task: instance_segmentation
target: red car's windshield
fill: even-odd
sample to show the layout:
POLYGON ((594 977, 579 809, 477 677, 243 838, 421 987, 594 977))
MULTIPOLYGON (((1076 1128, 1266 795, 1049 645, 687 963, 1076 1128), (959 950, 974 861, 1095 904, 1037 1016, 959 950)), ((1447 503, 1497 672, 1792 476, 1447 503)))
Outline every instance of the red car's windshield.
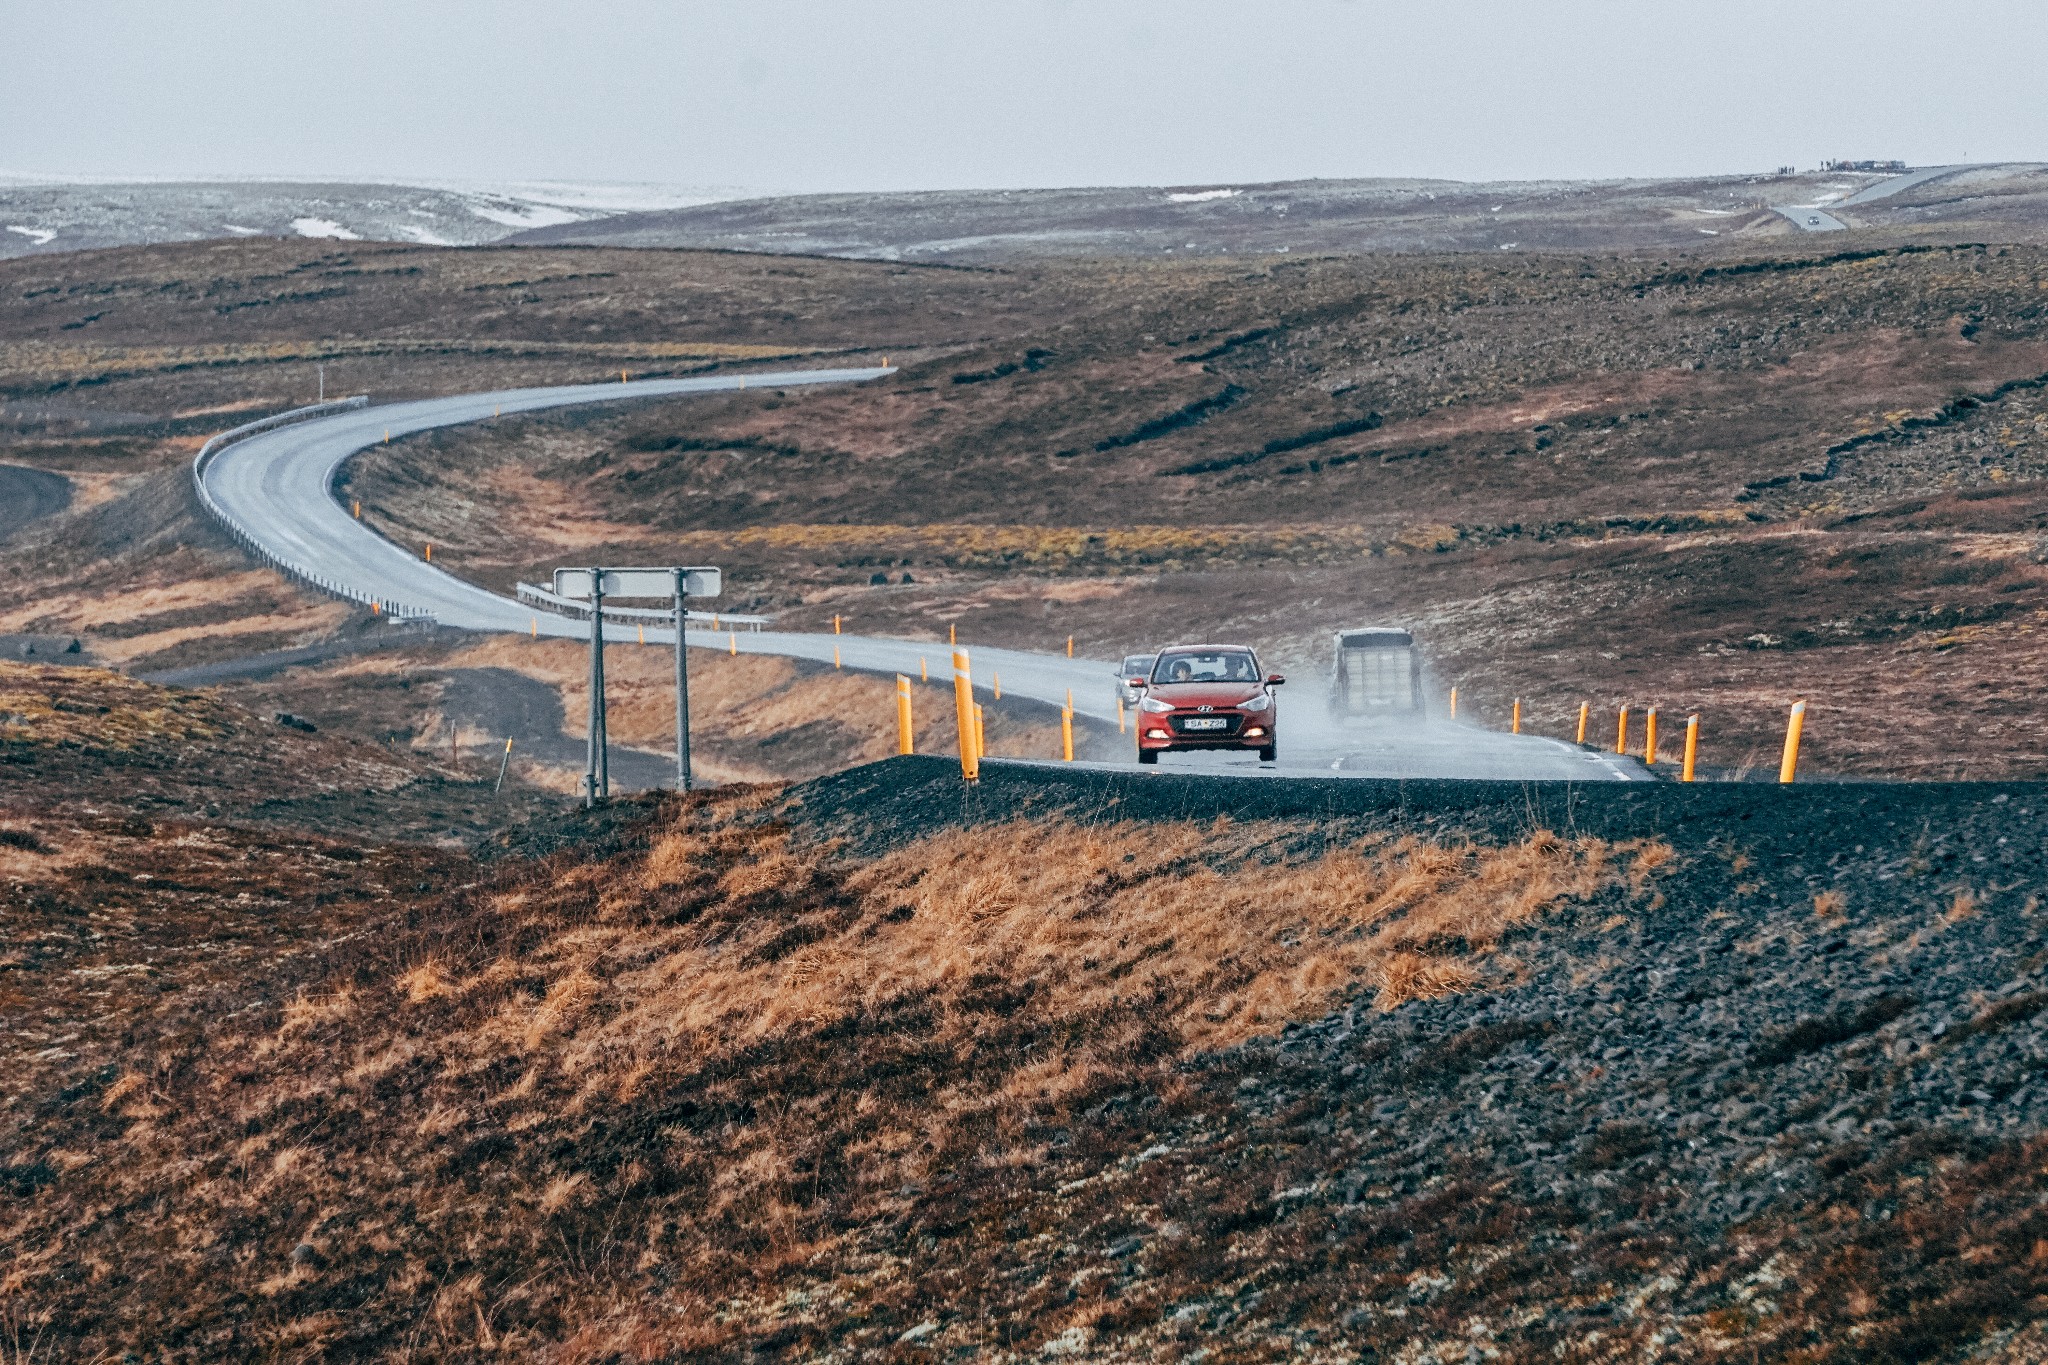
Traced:
POLYGON ((1151 676, 1151 682, 1160 684, 1235 682, 1252 683, 1259 681, 1256 660, 1248 649, 1212 649, 1167 651, 1160 654, 1151 676))

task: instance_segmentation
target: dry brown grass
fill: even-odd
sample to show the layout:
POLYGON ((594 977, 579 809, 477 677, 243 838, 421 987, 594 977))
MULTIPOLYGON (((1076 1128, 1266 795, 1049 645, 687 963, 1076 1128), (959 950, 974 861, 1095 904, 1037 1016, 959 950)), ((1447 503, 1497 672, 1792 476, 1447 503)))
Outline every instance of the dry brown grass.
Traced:
MULTIPOLYGON (((1453 848, 1412 839, 1368 841, 1305 858, 1258 857, 1276 831, 1226 823, 1096 827, 1032 821, 939 835, 848 870, 783 841, 723 827, 665 834, 626 883, 588 891, 616 913, 643 895, 670 895, 710 875, 720 910, 674 932, 589 923, 549 939, 523 967, 501 960, 466 981, 436 988, 460 995, 542 964, 550 980, 537 1001, 512 1001, 468 1039, 476 1061, 509 1050, 578 1079, 585 1099, 672 1049, 701 1056, 858 1018, 912 997, 940 1003, 939 1036, 957 1023, 947 1003, 998 983, 1052 1018, 1101 1018, 1140 1005, 1147 1030, 1164 1030, 1181 1050, 1220 1047, 1326 1011, 1364 987, 1382 1007, 1468 988, 1489 976, 1500 937, 1552 908, 1643 877, 1667 854, 1663 846, 1563 839, 1546 832, 1506 847, 1453 848), (829 884, 842 903, 806 912, 800 925, 767 911, 776 902, 829 884)), ((1072 1083, 1047 1073, 1115 1067, 1122 1038, 1036 1060, 1017 1077, 1028 1090, 1053 1091, 1072 1083)), ((524 889, 500 902, 504 914, 520 914, 531 902, 524 889)), ((401 979, 408 999, 418 991, 417 967, 401 979)))
POLYGON ((606 861, 516 865, 403 930, 344 936, 316 978, 215 1024, 187 1050, 121 1066, 90 1112, 125 1128, 91 1165, 89 1205, 45 1199, 0 1219, 0 1237, 39 1249, 12 1269, 12 1293, 49 1304, 83 1354, 181 1334, 265 1303, 265 1353, 283 1359, 331 1330, 357 1354, 465 1355, 488 1335, 503 1353, 597 1359, 709 1351, 769 1317, 792 1288, 874 1275, 860 1229, 894 1224, 912 1186, 1014 1178, 1048 1163, 1057 1134, 1112 1096, 1174 1087, 1183 1059, 1358 1000, 1389 1005, 1510 975, 1501 937, 1557 907, 1591 899, 1602 920, 1639 896, 1664 847, 1537 835, 1499 848, 1383 838, 1290 853, 1299 826, 1028 822, 938 834, 874 859, 799 845, 757 817, 769 789, 700 798, 638 850, 606 861), (344 1282, 369 1293, 338 1325, 319 1327, 344 1282), (81 1267, 141 1265, 151 1272, 109 1288, 81 1267), (262 1249, 224 1264, 219 1245, 262 1249))

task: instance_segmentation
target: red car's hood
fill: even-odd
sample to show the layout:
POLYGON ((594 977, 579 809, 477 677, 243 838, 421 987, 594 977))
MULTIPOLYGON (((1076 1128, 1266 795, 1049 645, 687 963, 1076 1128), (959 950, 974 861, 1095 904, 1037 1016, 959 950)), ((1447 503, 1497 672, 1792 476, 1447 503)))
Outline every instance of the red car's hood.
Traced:
POLYGON ((1235 707, 1258 695, 1264 690, 1262 684, 1238 682, 1206 682, 1202 683, 1154 683, 1146 694, 1176 707, 1194 707, 1205 705, 1220 707, 1235 707))

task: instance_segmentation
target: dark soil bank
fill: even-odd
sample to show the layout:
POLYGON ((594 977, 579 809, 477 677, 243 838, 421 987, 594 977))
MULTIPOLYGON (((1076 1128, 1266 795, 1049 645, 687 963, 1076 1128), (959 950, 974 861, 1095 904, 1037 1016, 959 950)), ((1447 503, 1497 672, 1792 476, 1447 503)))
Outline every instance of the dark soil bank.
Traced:
MULTIPOLYGON (((1305 841, 1388 831, 1495 841, 1534 829, 1668 842, 1677 853, 1636 913, 1566 912, 1510 944, 1506 987, 1376 1011, 1368 994, 1319 1023, 1194 1063, 1195 1102, 1134 1094, 1091 1115, 1097 1130, 1070 1140, 1149 1154, 1090 1187, 1050 1199, 1062 1223, 1113 1230, 1058 1261, 1060 1278, 1107 1274, 1136 1291, 1163 1274, 1186 1282, 1180 1307, 1134 1331, 1183 1343, 1383 1360, 1426 1340, 1471 1342, 1477 1359, 2038 1360, 2048 1265, 2042 1132, 2047 1124, 2048 917, 2041 910, 2048 789, 2037 785, 1565 786, 1129 777, 995 766, 971 793, 937 760, 894 760, 799 788, 799 819, 880 844, 940 825, 1000 820, 1020 808, 1077 819, 1300 819, 1305 841)), ((1001 1314, 1015 1299, 991 1266, 952 1265, 987 1297, 957 1311, 1001 1314)))

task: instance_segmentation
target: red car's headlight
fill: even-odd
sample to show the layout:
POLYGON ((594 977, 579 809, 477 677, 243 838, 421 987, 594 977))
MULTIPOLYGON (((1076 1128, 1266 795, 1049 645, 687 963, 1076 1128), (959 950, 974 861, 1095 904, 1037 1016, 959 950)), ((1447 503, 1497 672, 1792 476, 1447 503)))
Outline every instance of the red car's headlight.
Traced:
POLYGON ((1239 709, 1246 712, 1262 712, 1269 709, 1272 705, 1273 699, 1271 693, 1262 693, 1240 704, 1239 709))
POLYGON ((1142 711, 1153 713, 1165 713, 1173 710, 1173 706, 1169 703, 1155 698, 1147 697, 1140 701, 1139 706, 1142 711))

